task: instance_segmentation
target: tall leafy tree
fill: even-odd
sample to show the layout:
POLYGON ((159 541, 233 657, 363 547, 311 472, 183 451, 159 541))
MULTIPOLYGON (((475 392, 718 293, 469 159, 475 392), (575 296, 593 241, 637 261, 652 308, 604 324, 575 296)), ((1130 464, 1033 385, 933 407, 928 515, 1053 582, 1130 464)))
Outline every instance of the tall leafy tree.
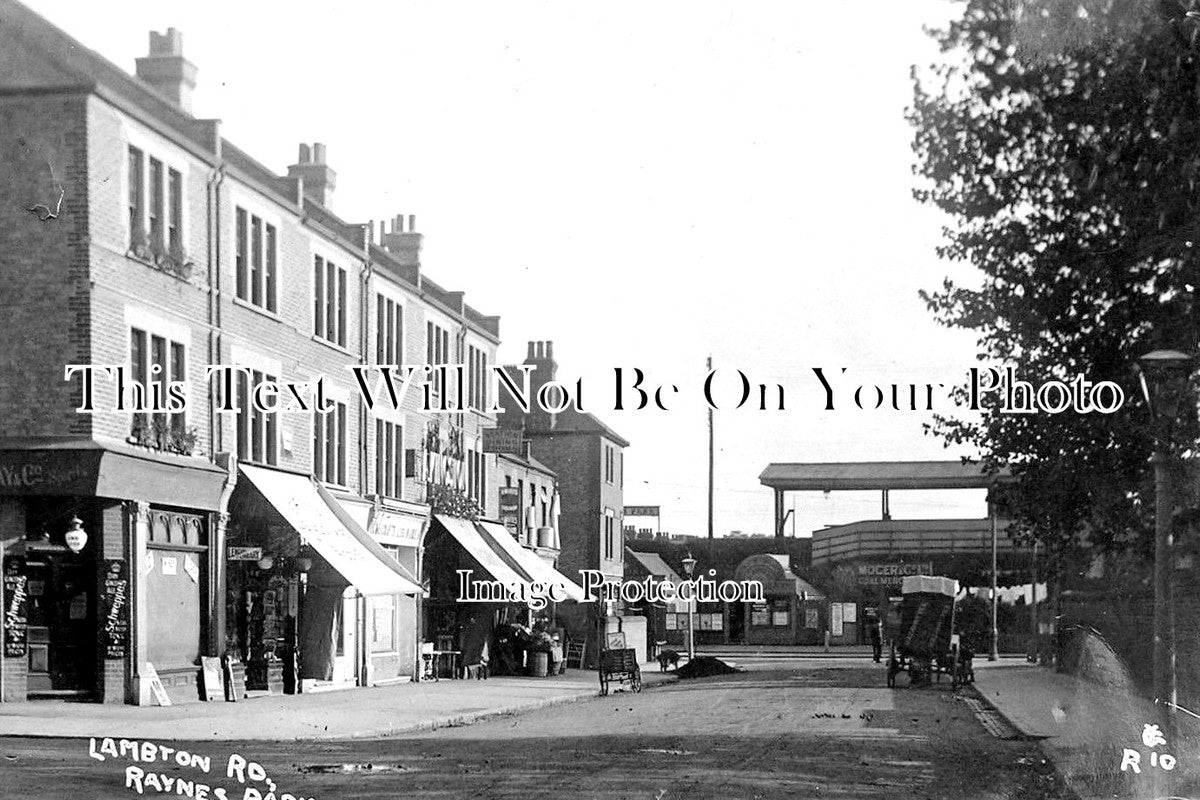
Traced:
MULTIPOLYGON (((1020 535, 1038 540, 1060 555, 1080 545, 1148 552, 1152 541, 1151 429, 1133 367, 1138 356, 1155 348, 1194 349, 1200 341, 1197 290, 1200 285, 1200 65, 1190 9, 1169 0, 1157 6, 1138 0, 1030 0, 965 0, 962 18, 935 32, 944 62, 914 73, 914 101, 908 115, 914 130, 916 199, 941 209, 949 218, 938 254, 963 276, 921 296, 942 323, 976 331, 982 362, 1015 365, 1020 376, 1036 384, 1052 379, 1068 381, 1077 374, 1120 384, 1127 400, 1117 413, 1004 414, 994 404, 984 408, 981 420, 941 416, 931 428, 949 442, 973 442, 993 465, 1010 464, 1018 480, 1009 495, 1020 535)), ((1195 441, 1191 413, 1179 441, 1195 441)))

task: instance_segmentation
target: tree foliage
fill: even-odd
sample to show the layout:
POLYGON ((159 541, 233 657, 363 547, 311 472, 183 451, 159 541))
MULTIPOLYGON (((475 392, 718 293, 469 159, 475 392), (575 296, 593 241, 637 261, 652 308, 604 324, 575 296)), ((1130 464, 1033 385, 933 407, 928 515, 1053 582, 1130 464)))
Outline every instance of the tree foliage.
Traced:
MULTIPOLYGON (((1152 523, 1153 489, 1148 461, 1154 437, 1133 367, 1139 355, 1159 347, 1193 351, 1198 343, 1197 288, 1200 284, 1200 75, 1192 19, 1172 0, 1158 6, 1130 0, 1088 0, 1084 2, 965 0, 962 18, 935 32, 944 62, 914 73, 913 125, 917 200, 940 209, 951 218, 937 253, 964 276, 921 296, 942 323, 976 332, 982 362, 1011 365, 1032 384, 1084 374, 1092 381, 1111 380, 1124 387, 1126 402, 1116 413, 1006 415, 991 405, 979 421, 941 416, 931 428, 948 442, 975 444, 991 465, 1011 465, 1017 480, 1010 495, 1018 534, 1040 541, 1059 554, 1079 545, 1146 550, 1152 523)), ((1194 413, 1181 431, 1183 441, 1194 441, 1194 413)))

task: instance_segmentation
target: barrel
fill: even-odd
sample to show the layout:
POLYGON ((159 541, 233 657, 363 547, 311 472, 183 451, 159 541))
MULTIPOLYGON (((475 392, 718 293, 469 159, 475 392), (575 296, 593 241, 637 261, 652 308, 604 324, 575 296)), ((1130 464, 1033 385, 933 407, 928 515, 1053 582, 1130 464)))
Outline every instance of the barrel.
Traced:
POLYGON ((545 652, 536 652, 531 653, 530 668, 530 674, 534 677, 546 677, 548 673, 549 654, 545 652))

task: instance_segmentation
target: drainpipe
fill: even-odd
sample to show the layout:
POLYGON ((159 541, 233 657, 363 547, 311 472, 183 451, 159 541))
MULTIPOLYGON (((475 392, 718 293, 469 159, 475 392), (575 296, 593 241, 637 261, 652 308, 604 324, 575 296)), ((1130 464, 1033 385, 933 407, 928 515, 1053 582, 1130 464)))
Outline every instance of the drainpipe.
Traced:
MULTIPOLYGON (((222 492, 217 513, 209 515, 209 551, 207 599, 208 637, 205 648, 211 656, 223 657, 226 635, 225 597, 226 593, 225 542, 228 502, 237 478, 236 460, 227 456, 222 460, 217 457, 221 439, 216 408, 216 392, 210 380, 207 386, 209 437, 209 459, 226 469, 226 483, 222 492)), ((221 311, 220 307, 221 247, 222 236, 220 190, 226 177, 225 164, 219 164, 206 183, 206 212, 207 236, 206 249, 208 280, 208 357, 207 364, 213 364, 221 362, 221 311)))
MULTIPOLYGON (((364 268, 360 281, 360 331, 359 364, 369 363, 369 327, 368 323, 370 282, 373 274, 373 263, 370 256, 370 247, 374 239, 374 223, 370 222, 363 226, 364 240, 363 244, 364 256, 364 268)), ((358 402, 359 432, 358 462, 360 496, 365 496, 368 487, 367 448, 367 439, 368 423, 366 406, 361 397, 358 402)))
MULTIPOLYGON (((206 183, 207 225, 207 240, 206 245, 208 292, 207 324, 208 328, 208 364, 218 363, 220 355, 220 244, 220 190, 225 178, 225 167, 222 163, 214 171, 206 183)), ((210 458, 214 457, 218 448, 216 403, 215 392, 210 380, 207 389, 208 395, 210 458)))

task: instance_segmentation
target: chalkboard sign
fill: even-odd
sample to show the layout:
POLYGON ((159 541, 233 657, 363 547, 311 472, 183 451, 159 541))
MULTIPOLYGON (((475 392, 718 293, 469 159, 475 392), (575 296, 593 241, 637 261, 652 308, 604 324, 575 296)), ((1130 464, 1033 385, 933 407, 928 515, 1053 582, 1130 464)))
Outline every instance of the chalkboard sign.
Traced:
POLYGON ((23 557, 7 557, 4 561, 3 590, 4 618, 4 653, 6 657, 20 658, 25 656, 27 652, 27 577, 25 573, 25 562, 23 557))
POLYGON ((123 560, 115 559, 103 561, 104 567, 101 608, 104 620, 105 638, 105 658, 111 660, 120 660, 126 656, 129 636, 129 585, 127 563, 123 560))
POLYGON ((223 698, 223 685, 220 662, 216 657, 201 657, 201 674, 202 682, 201 691, 204 701, 215 701, 223 698))

